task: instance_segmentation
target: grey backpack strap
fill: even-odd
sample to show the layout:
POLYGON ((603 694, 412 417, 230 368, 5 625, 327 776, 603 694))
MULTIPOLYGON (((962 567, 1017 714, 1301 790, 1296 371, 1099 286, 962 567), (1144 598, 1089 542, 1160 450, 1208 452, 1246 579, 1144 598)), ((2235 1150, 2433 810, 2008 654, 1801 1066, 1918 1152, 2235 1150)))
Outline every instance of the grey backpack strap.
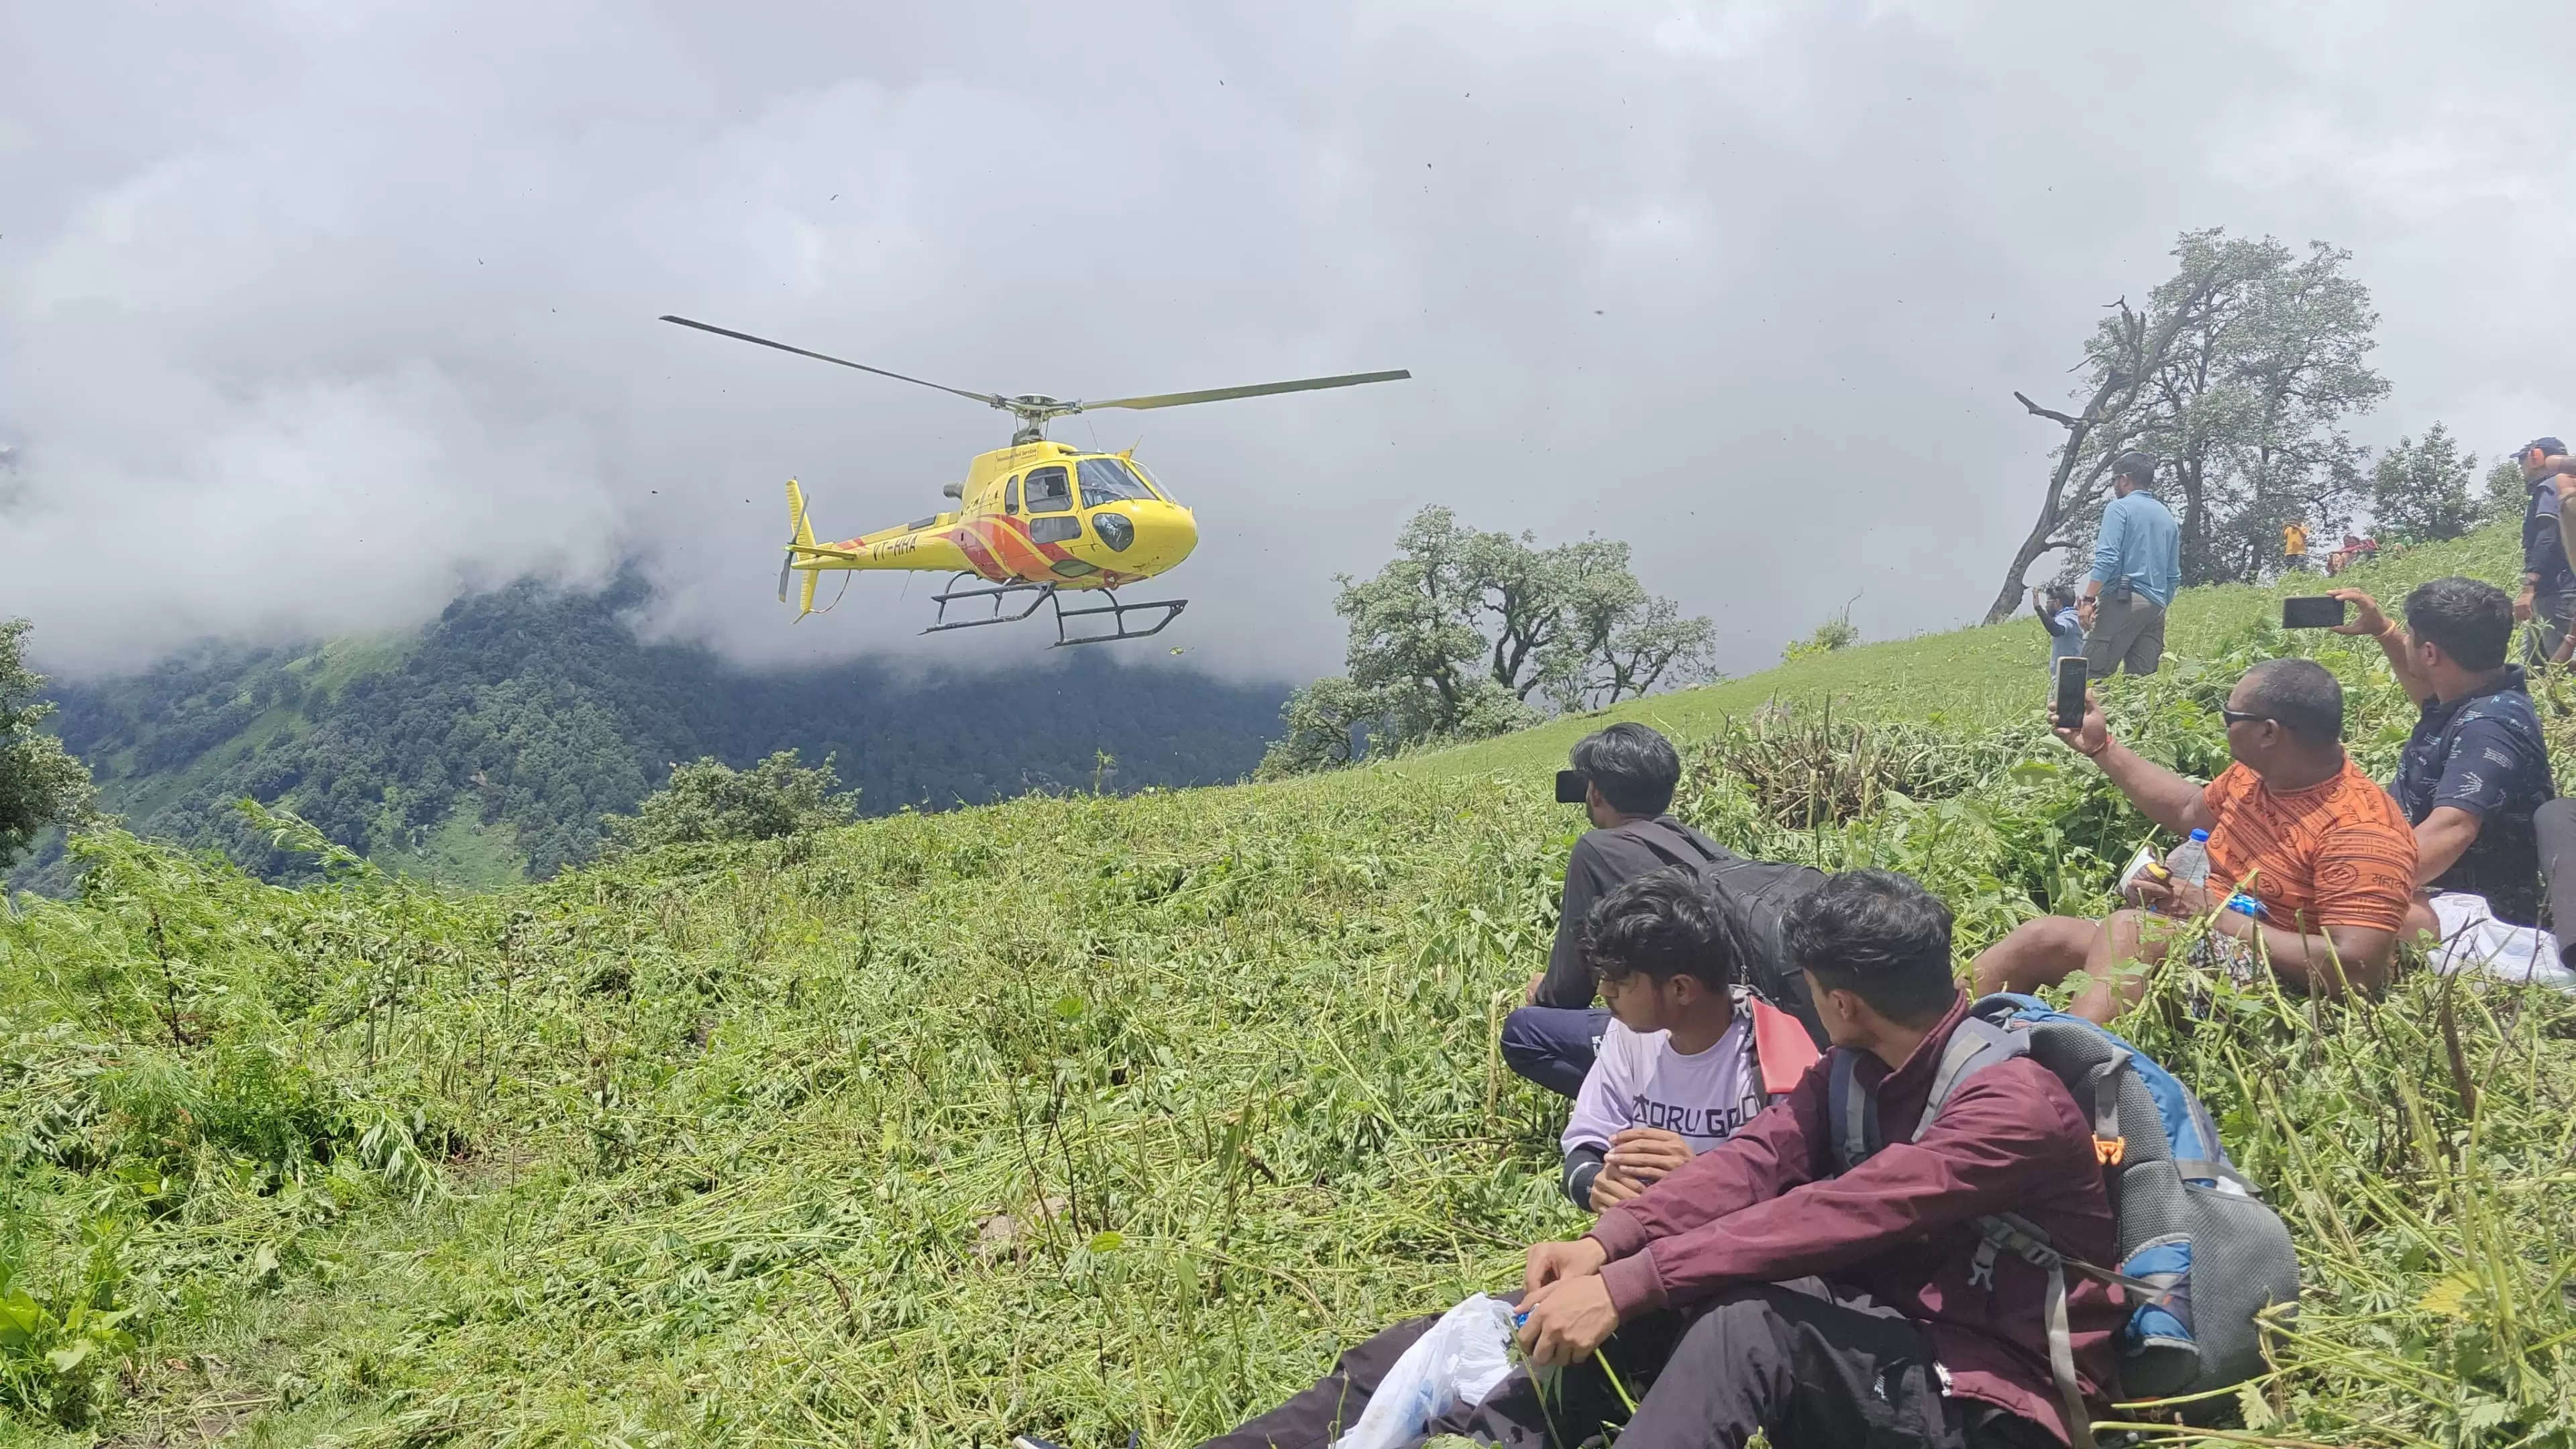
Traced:
POLYGON ((1860 1055, 1848 1048, 1835 1048, 1829 1061, 1828 1098, 1830 1125, 1838 1170, 1847 1172, 1875 1152, 1880 1145, 1875 1094, 1861 1087, 1856 1078, 1860 1055))
POLYGON ((1993 1263, 2005 1247, 2045 1271, 2044 1323, 2051 1374, 2067 1415, 2070 1449, 2098 1449, 2073 1356, 2066 1275, 2069 1262, 2051 1246, 2045 1232, 2013 1213, 1982 1217, 1977 1221, 1983 1235, 1971 1281, 1981 1281, 1991 1289, 1993 1263))
POLYGON ((2205 1181, 2219 1185, 2220 1189, 2246 1198, 2259 1199, 2263 1196, 2260 1188, 2223 1160, 2195 1159, 2178 1159, 2173 1164, 2179 1174, 2186 1182, 2205 1181))
POLYGON ((1920 1141, 1962 1081, 1979 1070, 2028 1053, 2027 1037, 1971 1014, 1960 1022, 1946 1043, 1925 1104, 1911 1140, 1920 1141))
POLYGON ((2053 1261, 2048 1267, 2044 1313, 2051 1372, 2067 1413, 2070 1449, 2098 1449, 2072 1353, 2067 1287, 2062 1265, 2053 1261))

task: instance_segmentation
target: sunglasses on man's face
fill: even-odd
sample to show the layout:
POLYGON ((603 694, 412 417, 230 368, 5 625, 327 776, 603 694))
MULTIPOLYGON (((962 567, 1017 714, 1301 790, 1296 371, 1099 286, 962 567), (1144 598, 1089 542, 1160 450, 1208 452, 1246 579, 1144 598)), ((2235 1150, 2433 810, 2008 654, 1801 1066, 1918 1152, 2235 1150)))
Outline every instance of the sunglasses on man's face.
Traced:
POLYGON ((2229 727, 2247 723, 2272 721, 2273 717, 2263 715, 2256 713, 2242 712, 2222 707, 2221 713, 2224 723, 2229 727))

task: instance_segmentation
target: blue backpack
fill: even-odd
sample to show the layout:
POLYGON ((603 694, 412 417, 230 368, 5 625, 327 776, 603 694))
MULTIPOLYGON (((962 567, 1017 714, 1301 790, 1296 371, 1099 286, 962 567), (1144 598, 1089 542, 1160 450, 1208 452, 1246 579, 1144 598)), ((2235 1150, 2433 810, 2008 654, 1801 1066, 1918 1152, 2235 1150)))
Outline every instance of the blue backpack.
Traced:
MULTIPOLYGON (((2159 1399, 2209 1393, 2247 1380, 2265 1369, 2258 1315, 2275 1304, 2295 1305, 2299 1291, 2298 1261, 2286 1226, 2230 1163, 2207 1110, 2172 1074, 2117 1035, 2028 996, 2001 994, 1979 998, 1946 1046, 1913 1139, 1919 1141, 1963 1080, 1986 1067, 2025 1055, 2059 1077, 2091 1121, 2117 1231, 2118 1267, 2106 1268, 2062 1256, 2038 1228, 2014 1213, 1984 1216, 1970 1280, 1988 1287, 2006 1250, 2047 1275, 2046 1308, 2052 1376, 2066 1404, 2077 1449, 2093 1447, 2067 1328, 2065 1274, 2071 1271, 2122 1288, 2132 1309, 2117 1338, 2123 1391, 2131 1398, 2159 1399)), ((1874 1096, 1856 1082, 1859 1054, 1838 1047, 1830 1064, 1829 1103, 1837 1159, 1846 1171, 1883 1145, 1874 1096)), ((2222 1395, 2183 1407, 2186 1419, 2227 1411, 2232 1405, 2222 1395)))

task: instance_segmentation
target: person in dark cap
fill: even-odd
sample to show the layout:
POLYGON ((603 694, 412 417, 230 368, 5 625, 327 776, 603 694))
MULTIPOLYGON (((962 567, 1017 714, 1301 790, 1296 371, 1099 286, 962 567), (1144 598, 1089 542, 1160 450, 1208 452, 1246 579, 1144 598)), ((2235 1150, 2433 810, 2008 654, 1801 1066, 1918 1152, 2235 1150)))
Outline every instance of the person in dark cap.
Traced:
POLYGON ((2558 485, 2559 475, 2576 471, 2560 438, 2544 435, 2525 444, 2516 454, 2529 489, 2522 533, 2524 558, 2522 591, 2516 601, 2515 617, 2534 626, 2526 638, 2526 658, 2529 663, 2565 662, 2570 652, 2570 624, 2576 621, 2576 577, 2563 527, 2563 491, 2558 485))
POLYGON ((2087 633, 2083 649, 2090 677, 2099 680, 2122 668, 2132 675, 2156 673, 2160 667, 2165 636, 2165 614, 2180 583, 2179 526, 2169 509, 2152 494, 2155 460, 2142 450, 2122 453, 2113 464, 2114 497, 2104 510, 2078 616, 2087 633))

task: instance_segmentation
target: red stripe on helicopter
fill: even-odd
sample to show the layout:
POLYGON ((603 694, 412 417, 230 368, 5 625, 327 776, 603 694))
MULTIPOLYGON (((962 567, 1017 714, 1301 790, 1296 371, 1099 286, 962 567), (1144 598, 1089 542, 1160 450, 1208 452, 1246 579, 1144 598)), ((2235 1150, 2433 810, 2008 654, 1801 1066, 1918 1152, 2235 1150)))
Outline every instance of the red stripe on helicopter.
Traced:
POLYGON ((1073 557, 1061 545, 1032 541, 1025 521, 1014 517, 986 517, 960 526, 953 536, 979 574, 992 579, 1015 577, 1037 581, 1055 580, 1050 564, 1073 557))
POLYGON ((987 580, 999 581, 1012 576, 996 559, 972 525, 961 525, 952 532, 951 537, 976 573, 987 580))
POLYGON ((1076 588, 1116 588, 1148 576, 1101 568, 1089 576, 1069 579, 1055 572, 1050 565, 1075 557, 1060 544, 1037 542, 1029 537, 1027 520, 1003 516, 982 518, 957 526, 950 535, 979 576, 996 582, 1012 578, 1076 588))

